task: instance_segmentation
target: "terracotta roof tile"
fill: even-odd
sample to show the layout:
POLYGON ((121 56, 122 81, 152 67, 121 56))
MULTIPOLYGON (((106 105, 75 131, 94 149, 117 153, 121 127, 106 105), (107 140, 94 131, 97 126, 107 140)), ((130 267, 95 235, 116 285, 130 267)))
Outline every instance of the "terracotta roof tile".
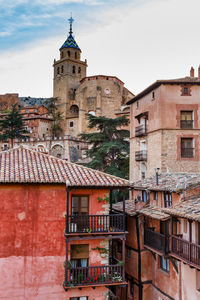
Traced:
POLYGON ((127 187, 130 185, 128 181, 118 177, 110 175, 105 173, 72 163, 66 161, 37 151, 21 146, 7 151, 0 152, 0 183, 66 183, 70 186, 83 186, 120 187, 127 187))

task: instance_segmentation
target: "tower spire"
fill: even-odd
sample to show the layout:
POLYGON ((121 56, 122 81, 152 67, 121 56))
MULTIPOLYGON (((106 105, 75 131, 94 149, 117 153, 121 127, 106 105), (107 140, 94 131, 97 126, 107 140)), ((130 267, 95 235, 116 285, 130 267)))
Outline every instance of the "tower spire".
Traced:
POLYGON ((69 34, 71 35, 73 33, 72 30, 72 24, 74 21, 73 17, 72 19, 72 14, 71 12, 71 16, 68 20, 70 25, 70 29, 69 34))

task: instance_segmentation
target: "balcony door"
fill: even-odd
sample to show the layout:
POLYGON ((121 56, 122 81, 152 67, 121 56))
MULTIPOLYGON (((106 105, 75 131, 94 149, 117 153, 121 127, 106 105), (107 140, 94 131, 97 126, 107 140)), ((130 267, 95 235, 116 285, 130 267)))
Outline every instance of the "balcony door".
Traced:
POLYGON ((73 225, 73 228, 75 228, 74 232, 85 232, 90 231, 89 220, 89 216, 88 218, 89 212, 89 197, 87 196, 78 196, 72 195, 71 202, 71 215, 72 213, 71 221, 73 225))

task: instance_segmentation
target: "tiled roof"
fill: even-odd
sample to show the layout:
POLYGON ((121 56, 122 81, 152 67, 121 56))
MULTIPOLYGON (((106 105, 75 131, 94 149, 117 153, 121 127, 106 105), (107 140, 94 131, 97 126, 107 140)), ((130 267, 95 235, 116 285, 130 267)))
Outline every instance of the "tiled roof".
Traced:
POLYGON ((138 94, 132 99, 127 102, 127 104, 131 104, 140 99, 158 87, 163 84, 193 84, 200 85, 200 79, 197 77, 186 77, 182 78, 174 79, 162 80, 158 80, 156 81, 141 92, 138 94))
MULTIPOLYGON (((128 215, 132 216, 136 215, 135 204, 134 200, 126 200, 125 203, 125 211, 128 215)), ((113 208, 118 211, 123 211, 123 202, 119 202, 115 204, 114 203, 113 208)))
POLYGON ((84 186, 115 187, 125 187, 129 186, 129 182, 127 180, 85 167, 45 154, 21 146, 7 151, 0 152, 0 183, 65 183, 69 186, 84 186))
POLYGON ((173 191, 178 192, 192 187, 193 186, 200 184, 200 174, 198 173, 163 173, 159 175, 158 184, 157 186, 156 181, 156 180, 155 176, 148 177, 143 180, 135 182, 134 184, 134 188, 137 189, 143 189, 162 191, 173 191))
MULTIPOLYGON (((170 216, 170 215, 164 212, 163 212, 162 208, 157 206, 147 205, 141 208, 136 210, 135 204, 134 200, 126 200, 125 205, 125 211, 128 215, 133 216, 137 215, 138 214, 142 214, 149 217, 160 220, 165 220, 171 217, 170 216)), ((115 204, 114 203, 113 207, 115 210, 123 212, 123 202, 119 202, 115 204)))
POLYGON ((166 208, 161 209, 166 213, 180 217, 181 217, 193 220, 198 221, 200 222, 200 195, 198 196, 196 196, 189 199, 186 199, 180 202, 173 206, 166 208))
POLYGON ((61 47, 60 50, 64 48, 74 48, 80 50, 80 49, 75 40, 73 36, 71 35, 73 34, 69 34, 68 38, 67 39, 61 47))

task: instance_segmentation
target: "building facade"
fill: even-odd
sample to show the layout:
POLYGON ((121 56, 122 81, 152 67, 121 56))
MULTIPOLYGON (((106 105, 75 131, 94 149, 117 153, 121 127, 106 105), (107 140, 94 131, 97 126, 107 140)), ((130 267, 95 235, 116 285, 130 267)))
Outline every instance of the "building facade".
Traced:
POLYGON ((200 124, 199 115, 200 67, 198 70, 198 77, 194 77, 194 69, 191 68, 190 76, 184 78, 168 80, 158 80, 130 101, 129 101, 131 113, 130 138, 130 178, 132 182, 155 174, 155 169, 159 168, 161 172, 197 172, 200 170, 199 151, 200 151, 199 144, 200 124))
POLYGON ((32 299, 71 300, 79 299, 84 300, 99 300, 108 299, 109 287, 126 285, 124 268, 125 248, 125 213, 113 213, 111 190, 115 189, 126 189, 129 185, 129 181, 84 167, 20 146, 21 147, 5 151, 0 153, 0 180, 1 184, 0 223, 1 230, 0 235, 0 264, 1 268, 0 277, 0 298, 9 299, 28 300, 32 299), (112 243, 114 239, 121 240, 123 244, 122 261, 117 261, 112 253, 112 243))
POLYGON ((87 123, 87 114, 90 114, 98 116, 106 116, 111 118, 115 118, 120 114, 125 114, 129 115, 129 108, 125 103, 134 96, 131 92, 124 87, 124 84, 121 80, 114 76, 100 75, 91 76, 87 77, 87 61, 81 61, 81 51, 72 34, 72 19, 70 19, 70 30, 67 39, 59 50, 60 50, 60 56, 59 60, 54 60, 53 69, 54 67, 54 81, 53 96, 58 98, 59 102, 59 106, 64 118, 63 126, 64 134, 69 134, 76 137, 78 134, 87 132, 88 128, 87 123))

